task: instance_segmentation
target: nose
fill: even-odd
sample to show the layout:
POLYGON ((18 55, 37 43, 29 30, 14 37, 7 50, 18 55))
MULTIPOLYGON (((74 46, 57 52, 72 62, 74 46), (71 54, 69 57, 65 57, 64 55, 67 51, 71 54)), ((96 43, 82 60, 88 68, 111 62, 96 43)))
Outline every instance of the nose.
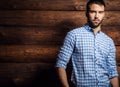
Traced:
POLYGON ((99 13, 97 12, 96 11, 95 17, 98 18, 99 17, 99 13))

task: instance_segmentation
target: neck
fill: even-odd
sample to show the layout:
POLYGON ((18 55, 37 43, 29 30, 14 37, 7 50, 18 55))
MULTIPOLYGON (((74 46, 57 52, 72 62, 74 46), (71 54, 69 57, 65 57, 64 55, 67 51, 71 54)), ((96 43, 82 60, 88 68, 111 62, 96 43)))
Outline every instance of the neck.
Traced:
POLYGON ((95 35, 101 30, 101 24, 100 26, 93 28, 93 31, 95 35))
POLYGON ((101 23, 99 26, 95 27, 90 26, 90 25, 91 24, 87 23, 93 30, 94 35, 96 35, 101 29, 101 23))

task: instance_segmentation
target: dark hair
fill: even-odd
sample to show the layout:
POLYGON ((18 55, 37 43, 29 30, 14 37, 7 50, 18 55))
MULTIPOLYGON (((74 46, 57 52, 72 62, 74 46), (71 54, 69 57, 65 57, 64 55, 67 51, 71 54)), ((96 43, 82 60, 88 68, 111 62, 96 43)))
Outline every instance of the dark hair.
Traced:
POLYGON ((105 7, 106 6, 104 0, 89 0, 86 6, 86 12, 89 12, 90 8, 90 5, 93 4, 103 5, 105 7))

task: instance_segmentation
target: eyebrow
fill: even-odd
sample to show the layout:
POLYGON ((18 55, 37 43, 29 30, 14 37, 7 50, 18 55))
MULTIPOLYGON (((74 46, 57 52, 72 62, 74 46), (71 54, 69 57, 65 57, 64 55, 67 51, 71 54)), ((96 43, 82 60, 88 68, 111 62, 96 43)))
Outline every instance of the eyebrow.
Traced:
MULTIPOLYGON (((96 10, 88 10, 91 12, 96 12, 96 10)), ((98 11, 101 12, 106 12, 104 11, 98 11)))

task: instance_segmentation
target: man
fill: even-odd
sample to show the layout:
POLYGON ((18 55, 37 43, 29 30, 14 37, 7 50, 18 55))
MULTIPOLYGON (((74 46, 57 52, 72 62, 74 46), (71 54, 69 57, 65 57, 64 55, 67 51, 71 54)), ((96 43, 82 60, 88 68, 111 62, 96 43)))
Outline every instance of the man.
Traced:
POLYGON ((79 28, 77 28, 68 32, 65 38, 63 46, 62 46, 59 54, 57 60, 56 64, 57 70, 60 80, 62 83, 63 87, 70 87, 68 82, 67 77, 66 68, 68 63, 71 57, 71 59, 73 68, 72 72, 71 81, 74 83, 75 87, 112 87, 119 87, 118 82, 118 73, 116 68, 115 51, 116 50, 112 39, 105 34, 101 31, 101 24, 104 18, 105 14, 105 4, 103 0, 89 0, 86 6, 86 13, 87 21, 88 23, 83 26, 79 28))

